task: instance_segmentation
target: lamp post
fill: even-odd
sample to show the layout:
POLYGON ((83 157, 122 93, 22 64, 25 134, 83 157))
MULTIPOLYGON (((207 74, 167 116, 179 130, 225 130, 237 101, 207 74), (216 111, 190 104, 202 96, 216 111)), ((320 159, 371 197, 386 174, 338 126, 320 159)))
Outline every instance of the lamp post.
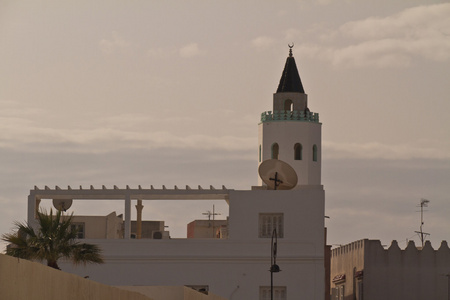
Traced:
POLYGON ((277 233, 276 228, 274 228, 272 233, 271 244, 271 266, 269 272, 270 270, 271 278, 271 300, 273 300, 273 273, 277 273, 281 271, 279 266, 276 264, 277 248, 277 233))

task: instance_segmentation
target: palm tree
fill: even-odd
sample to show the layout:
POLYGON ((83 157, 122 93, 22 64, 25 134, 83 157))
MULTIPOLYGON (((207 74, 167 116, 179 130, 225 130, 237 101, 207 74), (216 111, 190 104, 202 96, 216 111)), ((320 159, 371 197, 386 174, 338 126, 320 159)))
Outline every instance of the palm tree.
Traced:
POLYGON ((69 216, 63 216, 60 210, 54 216, 51 209, 49 215, 45 211, 37 212, 37 217, 39 228, 37 231, 28 223, 15 222, 15 232, 2 235, 1 239, 9 243, 6 250, 6 254, 12 256, 29 260, 47 261, 47 265, 58 270, 59 268, 57 263, 60 258, 65 258, 71 260, 75 265, 91 263, 100 264, 104 262, 101 255, 101 251, 99 247, 95 245, 78 242, 76 229, 71 225, 73 214, 69 216))

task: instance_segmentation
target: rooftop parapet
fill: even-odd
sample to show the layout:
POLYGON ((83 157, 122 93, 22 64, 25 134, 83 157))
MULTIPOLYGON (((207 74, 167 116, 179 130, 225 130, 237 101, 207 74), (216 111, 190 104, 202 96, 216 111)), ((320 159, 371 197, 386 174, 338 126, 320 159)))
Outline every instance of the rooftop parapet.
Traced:
POLYGON ((306 122, 310 122, 319 123, 319 114, 317 113, 306 111, 308 112, 298 111, 266 111, 261 114, 261 123, 267 122, 280 121, 289 121, 306 122))
POLYGON ((343 255, 366 248, 372 247, 372 250, 381 251, 388 254, 390 252, 395 252, 399 251, 403 254, 412 252, 417 253, 429 252, 434 253, 446 253, 450 255, 450 249, 446 241, 442 241, 440 246, 436 251, 432 246, 430 241, 426 241, 424 248, 416 246, 413 240, 410 240, 407 245, 403 250, 399 247, 397 241, 393 240, 389 248, 385 249, 379 240, 375 240, 363 239, 332 249, 332 257, 343 255))

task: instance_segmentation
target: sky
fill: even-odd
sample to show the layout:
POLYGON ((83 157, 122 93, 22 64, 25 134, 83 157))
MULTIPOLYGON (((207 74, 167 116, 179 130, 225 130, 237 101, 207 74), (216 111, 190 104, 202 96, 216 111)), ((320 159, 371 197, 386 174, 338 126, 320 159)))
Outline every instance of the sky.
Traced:
MULTIPOLYGON (((442 240, 450 241, 450 4, 445 1, 391 0, 181 1, 100 1, 4 1, 0 6, 0 233, 10 232, 14 222, 26 220, 27 196, 34 187, 96 187, 160 187, 211 186, 245 190, 257 184, 257 129, 261 112, 272 110, 272 95, 276 90, 288 52, 288 43, 294 43, 293 51, 311 111, 319 113, 322 124, 322 180, 326 195, 328 243, 337 246, 365 238, 381 240, 387 246, 395 239, 403 249, 408 239, 420 244, 417 234, 420 224, 419 204, 421 199, 431 200, 424 214, 424 229, 436 250, 442 240)), ((165 221, 173 237, 185 237, 187 223, 195 219, 206 219, 204 213, 214 208, 224 219, 229 211, 225 202, 144 201, 144 219, 165 221)), ((123 213, 123 203, 75 202, 70 211, 76 214, 106 215, 112 211, 123 213)), ((50 201, 44 201, 43 207, 50 209, 50 201)))

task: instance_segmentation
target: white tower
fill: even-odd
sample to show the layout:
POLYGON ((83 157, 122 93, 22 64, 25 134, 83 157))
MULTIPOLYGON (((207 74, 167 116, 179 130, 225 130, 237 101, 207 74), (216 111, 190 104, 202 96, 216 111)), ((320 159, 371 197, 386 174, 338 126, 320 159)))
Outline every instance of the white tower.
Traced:
MULTIPOLYGON (((259 156, 258 161, 260 165, 264 160, 271 159, 278 159, 286 162, 292 166, 296 172, 298 177, 298 181, 297 186, 312 185, 321 185, 321 123, 319 123, 319 115, 310 111, 308 107, 307 95, 304 90, 292 52, 292 45, 290 49, 277 91, 273 96, 273 111, 266 111, 261 114, 261 121, 259 124, 259 156)), ((259 178, 259 185, 263 184, 259 178)))

